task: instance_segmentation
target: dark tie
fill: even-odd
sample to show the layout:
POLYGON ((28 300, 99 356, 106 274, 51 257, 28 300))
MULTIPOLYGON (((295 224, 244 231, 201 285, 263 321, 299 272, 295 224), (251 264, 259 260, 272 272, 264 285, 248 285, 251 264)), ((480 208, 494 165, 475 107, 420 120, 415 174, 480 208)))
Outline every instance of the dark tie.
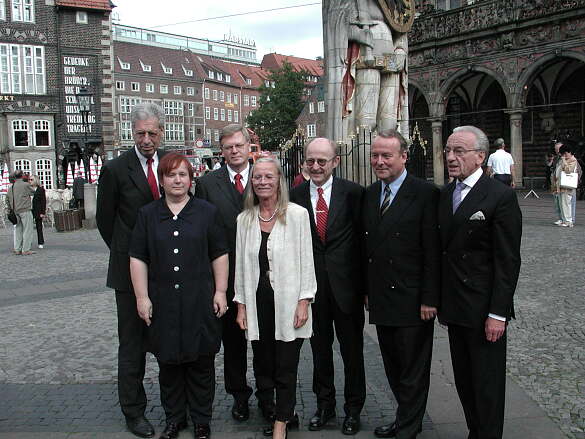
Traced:
POLYGON ((323 191, 322 187, 317 189, 318 194, 318 198, 316 206, 317 211, 316 214, 316 224, 317 232, 322 242, 325 243, 326 239, 326 235, 328 215, 328 208, 326 203, 323 197, 323 191))
POLYGON ((151 158, 150 157, 147 161, 148 168, 147 173, 147 178, 150 189, 154 199, 157 200, 160 198, 160 194, 155 176, 152 167, 152 163, 155 161, 151 158))
POLYGON ((380 215, 383 216, 389 208, 391 199, 391 192, 390 185, 386 185, 384 191, 384 198, 380 208, 380 215))
POLYGON ((454 190, 453 195, 453 214, 455 213, 462 201, 462 191, 466 186, 466 184, 462 182, 458 182, 454 190))
POLYGON ((235 182, 235 189, 241 194, 243 194, 244 190, 244 188, 241 181, 242 179, 242 175, 239 173, 237 173, 234 178, 235 182))

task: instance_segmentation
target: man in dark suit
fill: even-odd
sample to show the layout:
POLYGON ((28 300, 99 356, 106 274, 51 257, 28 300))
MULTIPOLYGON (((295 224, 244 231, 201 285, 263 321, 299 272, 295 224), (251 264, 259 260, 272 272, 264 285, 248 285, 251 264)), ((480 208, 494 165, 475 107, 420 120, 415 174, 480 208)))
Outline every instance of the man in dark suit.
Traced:
POLYGON ((76 178, 74 179, 73 184, 72 192, 75 203, 76 208, 84 208, 84 186, 87 182, 84 177, 81 171, 76 172, 76 178))
POLYGON ((440 321, 448 326, 451 355, 456 386, 464 411, 470 439, 496 439, 502 437, 504 416, 506 365, 506 333, 507 321, 514 316, 513 298, 519 274, 522 219, 516 195, 512 189, 488 177, 481 168, 489 149, 488 139, 482 131, 472 126, 455 128, 444 149, 449 175, 454 181, 442 189, 439 213, 442 247, 442 296, 439 315, 440 321))
POLYGON ((318 288, 315 301, 312 306, 314 335, 310 339, 313 356, 313 390, 317 398, 317 411, 308 425, 311 431, 321 430, 327 421, 335 416, 334 363, 333 359, 334 325, 344 365, 345 384, 344 389, 345 402, 344 409, 346 415, 341 431, 348 435, 356 434, 360 428, 360 414, 364 404, 366 395, 363 349, 364 312, 363 308, 364 292, 360 254, 361 206, 364 189, 357 184, 331 175, 339 163, 336 146, 331 140, 317 137, 306 146, 305 163, 310 175, 310 181, 303 183, 291 191, 291 200, 307 209, 310 217, 313 243, 313 252, 318 288))
POLYGON ((370 322, 376 325, 380 348, 388 381, 398 403, 395 422, 377 427, 374 432, 375 436, 383 438, 414 439, 421 430, 429 388, 434 321, 439 302, 440 284, 440 245, 437 218, 439 191, 435 186, 408 174, 405 168, 408 149, 404 138, 396 130, 387 130, 378 134, 371 146, 371 165, 379 181, 367 187, 363 212, 363 221, 365 232, 368 293, 367 299, 370 313, 370 322))
MULTIPOLYGON (((223 166, 199 179, 195 188, 195 196, 203 199, 215 205, 218 209, 224 225, 230 250, 229 255, 229 278, 227 294, 228 305, 233 301, 234 293, 236 224, 237 215, 243 210, 243 198, 242 194, 247 184, 249 175, 249 167, 250 137, 247 129, 237 124, 230 124, 223 129, 220 136, 220 144, 227 166, 223 166)), ((222 339, 224 351, 224 375, 226 392, 234 396, 234 403, 232 409, 232 417, 239 422, 249 419, 249 409, 248 400, 252 393, 252 389, 247 383, 246 377, 247 365, 247 343, 245 335, 236 322, 237 307, 230 305, 227 313, 222 319, 223 328, 222 339)), ((269 417, 274 411, 274 404, 273 397, 262 392, 257 382, 259 404, 265 417, 269 417)))
POLYGON ((139 208, 160 197, 157 173, 159 159, 163 154, 158 149, 164 134, 164 111, 156 104, 142 104, 134 107, 131 114, 133 136, 136 146, 117 158, 106 163, 102 169, 99 180, 96 218, 99 231, 110 250, 107 285, 115 290, 117 307, 119 344, 118 359, 118 388, 120 405, 130 431, 140 437, 154 437, 154 429, 144 415, 147 402, 143 381, 145 370, 145 352, 142 342, 145 325, 138 315, 130 276, 128 251, 129 243, 139 208))

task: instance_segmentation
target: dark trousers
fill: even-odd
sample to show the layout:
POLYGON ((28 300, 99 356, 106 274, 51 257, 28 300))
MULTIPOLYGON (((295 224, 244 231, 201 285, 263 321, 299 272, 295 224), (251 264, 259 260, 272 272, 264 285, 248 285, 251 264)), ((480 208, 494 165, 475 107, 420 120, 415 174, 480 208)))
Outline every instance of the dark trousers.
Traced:
POLYGON ((423 416, 425 412, 429 388, 434 326, 432 321, 419 326, 405 327, 376 326, 381 353, 387 378, 392 391, 398 403, 396 415, 396 421, 398 425, 397 439, 414 439, 422 425, 423 416))
POLYGON ((145 352, 143 348, 143 336, 146 326, 144 322, 138 316, 135 296, 132 292, 120 291, 116 290, 116 299, 118 323, 118 336, 119 340, 118 359, 118 389, 120 405, 125 418, 135 418, 144 415, 147 403, 143 380, 145 372, 145 352))
POLYGON ((34 217, 36 228, 38 241, 38 245, 44 245, 43 224, 43 220, 39 215, 35 215, 34 217))
POLYGON ((245 333, 236 322, 237 310, 236 304, 231 304, 225 316, 221 319, 222 323, 222 340, 224 351, 224 372, 225 388, 227 393, 232 395, 237 402, 247 402, 253 392, 252 388, 247 384, 246 374, 247 370, 247 341, 245 337, 245 333))
POLYGON ((451 356, 453 367, 456 387, 464 412, 471 439, 501 439, 503 434, 505 399, 506 362, 506 332, 495 344, 486 340, 484 328, 467 328, 450 324, 448 330, 451 356))
POLYGON ((511 174, 494 174, 494 179, 498 180, 499 181, 508 186, 511 186, 512 180, 512 178, 511 174))
POLYGON ((185 416, 188 407, 193 424, 209 424, 212 416, 212 408, 215 392, 215 369, 214 365, 215 355, 200 355, 196 361, 182 364, 171 364, 159 362, 159 379, 161 399, 161 403, 166 415, 166 422, 180 423, 186 421, 185 416))
POLYGON ((320 409, 333 409, 336 404, 336 391, 334 383, 334 364, 333 357, 334 325, 344 366, 344 393, 345 401, 344 410, 346 415, 359 416, 365 402, 366 390, 363 350, 363 331, 365 319, 363 305, 359 302, 354 311, 349 314, 343 312, 338 305, 332 293, 326 272, 319 284, 315 302, 312 306, 313 326, 313 335, 310 340, 313 360, 313 391, 317 398, 317 404, 320 409))

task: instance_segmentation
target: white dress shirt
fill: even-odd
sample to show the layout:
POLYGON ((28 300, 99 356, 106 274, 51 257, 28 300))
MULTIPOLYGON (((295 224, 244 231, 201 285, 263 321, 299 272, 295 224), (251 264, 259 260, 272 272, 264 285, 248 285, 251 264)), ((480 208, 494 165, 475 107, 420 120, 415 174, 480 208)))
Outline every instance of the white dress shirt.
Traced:
MULTIPOLYGON (((135 146, 135 151, 138 158, 145 174, 145 175, 148 180, 148 169, 147 158, 142 155, 137 146, 135 146)), ((153 157, 152 169, 157 183, 157 187, 160 186, 158 175, 158 167, 159 161, 158 152, 155 152, 153 157)))
MULTIPOLYGON (((331 177, 320 187, 323 189, 323 197, 328 208, 329 208, 330 204, 331 194, 332 190, 333 176, 329 176, 331 177)), ((314 215, 316 215, 317 210, 318 192, 318 186, 315 185, 311 179, 310 184, 310 197, 314 215)))
MULTIPOLYGON (((248 180, 250 168, 249 164, 243 171, 239 172, 242 178, 241 177, 241 182, 244 188, 246 188, 248 180)), ((230 166, 226 164, 230 180, 232 184, 235 184, 235 176, 237 172, 233 170, 230 166)))

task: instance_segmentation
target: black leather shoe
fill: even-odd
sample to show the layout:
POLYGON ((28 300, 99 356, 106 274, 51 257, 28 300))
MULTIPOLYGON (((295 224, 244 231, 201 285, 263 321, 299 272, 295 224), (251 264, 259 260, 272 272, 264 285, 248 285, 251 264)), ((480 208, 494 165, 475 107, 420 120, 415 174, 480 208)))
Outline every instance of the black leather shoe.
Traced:
POLYGON ((241 402, 235 401, 231 412, 232 416, 236 421, 241 422, 245 421, 249 419, 249 408, 248 401, 241 402))
POLYGON ((351 416, 346 416, 343 422, 342 429, 342 433, 345 435, 354 435, 359 432, 361 423, 360 422, 359 416, 353 416, 349 415, 351 416))
POLYGON ((150 438, 154 436, 155 432, 153 427, 149 421, 143 416, 135 418, 126 418, 126 424, 130 432, 139 437, 146 438, 150 438))
POLYGON ((209 424, 195 424, 194 429, 194 439, 209 439, 211 432, 209 424))
POLYGON ((186 420, 178 423, 171 422, 167 422, 165 429, 160 435, 159 439, 174 439, 178 437, 179 432, 187 427, 186 420))
POLYGON ((323 410, 318 408, 314 415, 310 420, 309 425, 309 431, 318 431, 322 429, 330 419, 334 418, 336 414, 334 409, 323 410))
POLYGON ((393 422, 395 423, 380 426, 375 428, 374 433, 375 436, 379 438, 390 438, 395 437, 398 429, 396 422, 393 422))
POLYGON ((258 405, 261 411, 262 415, 266 421, 272 424, 275 420, 275 404, 273 403, 263 403, 259 402, 258 405))

